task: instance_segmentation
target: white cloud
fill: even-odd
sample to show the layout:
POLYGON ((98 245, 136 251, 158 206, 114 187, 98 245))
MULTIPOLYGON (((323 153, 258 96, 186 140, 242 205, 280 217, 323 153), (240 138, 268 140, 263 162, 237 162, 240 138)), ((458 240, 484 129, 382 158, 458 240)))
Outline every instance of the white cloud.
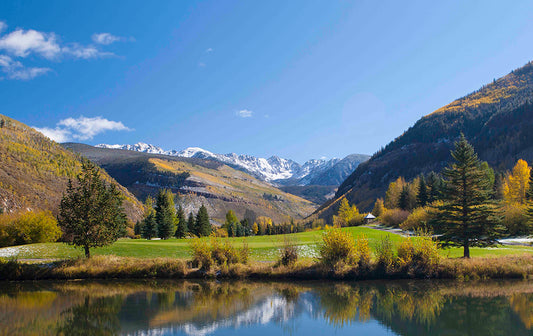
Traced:
POLYGON ((122 38, 117 36, 115 36, 109 33, 96 33, 92 35, 92 39, 95 43, 104 45, 108 45, 118 41, 122 40, 122 38))
POLYGON ((247 118, 252 117, 253 113, 253 111, 245 109, 239 111, 238 112, 237 110, 236 115, 243 118, 247 118))
MULTIPOLYGON (((47 73, 52 70, 47 67, 27 67, 16 59, 25 58, 31 55, 37 55, 49 60, 60 61, 66 58, 75 59, 92 59, 116 55, 113 53, 102 50, 103 46, 108 45, 117 41, 133 41, 136 39, 130 38, 126 39, 121 37, 115 36, 109 33, 98 33, 92 35, 93 44, 84 45, 76 42, 70 43, 60 43, 60 38, 53 32, 47 33, 34 30, 17 29, 13 31, 0 36, 0 52, 3 51, 4 55, 0 54, 0 79, 17 79, 28 80, 47 73), (3 72, 5 76, 1 76, 3 72)), ((7 24, 0 20, 0 34, 7 28, 7 24)), ((28 60, 33 61, 33 57, 28 60)))
POLYGON ((25 31, 21 29, 18 29, 0 38, 0 49, 5 50, 14 55, 20 57, 26 57, 32 52, 40 55, 48 59, 52 59, 56 57, 61 53, 61 49, 58 43, 57 43, 55 34, 51 33, 44 33, 33 30, 29 30, 25 31))
POLYGON ((210 53, 214 51, 213 48, 207 48, 205 52, 208 53, 210 53))
POLYGON ((76 139, 83 140, 91 139, 96 135, 105 131, 111 130, 116 131, 131 130, 121 122, 113 121, 100 117, 88 118, 83 116, 76 119, 72 118, 69 118, 62 120, 58 123, 58 126, 62 126, 75 132, 77 132, 72 136, 76 139))
POLYGON ((18 61, 15 61, 10 57, 6 55, 0 55, 0 71, 6 74, 8 79, 24 80, 28 80, 47 73, 52 70, 48 68, 31 67, 29 68, 24 67, 22 63, 18 61))
POLYGON ((52 140, 60 143, 69 141, 71 135, 69 131, 65 129, 56 128, 54 129, 45 127, 43 128, 34 127, 34 129, 40 132, 44 135, 52 140))
POLYGON ((37 130, 53 140, 59 142, 65 142, 73 139, 78 140, 88 140, 92 139, 97 135, 106 131, 130 131, 131 129, 125 126, 122 122, 109 120, 101 117, 94 117, 90 118, 81 116, 78 118, 70 118, 64 119, 58 122, 55 128, 43 128, 33 127, 37 130))

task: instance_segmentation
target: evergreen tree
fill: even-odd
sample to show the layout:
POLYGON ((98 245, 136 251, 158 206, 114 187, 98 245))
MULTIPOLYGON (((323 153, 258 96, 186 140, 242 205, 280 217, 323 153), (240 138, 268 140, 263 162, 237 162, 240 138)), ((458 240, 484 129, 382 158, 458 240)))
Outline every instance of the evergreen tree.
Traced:
POLYGON ((235 223, 231 222, 227 227, 228 237, 235 237, 236 235, 235 223))
POLYGON ((101 178, 98 167, 93 163, 87 160, 82 163, 82 171, 77 177, 76 187, 70 179, 67 188, 60 203, 58 221, 64 233, 65 242, 84 248, 86 258, 90 258, 90 248, 105 246, 114 242, 125 233, 126 225, 126 216, 122 207, 123 200, 119 191, 113 183, 109 185, 101 178))
POLYGON ((194 216, 193 212, 190 212, 188 218, 187 224, 189 231, 190 232, 197 236, 199 236, 198 229, 196 226, 195 216, 194 216))
POLYGON ((443 181, 440 175, 434 172, 430 172, 427 177, 426 182, 428 189, 429 193, 428 194, 428 203, 431 203, 440 199, 441 193, 441 191, 443 187, 443 181))
POLYGON ((153 238, 158 236, 157 227, 156 216, 155 211, 150 211, 143 221, 141 234, 143 238, 149 240, 153 238))
POLYGON ((142 222, 138 220, 135 224, 134 229, 134 235, 140 235, 142 230, 142 222))
POLYGON ((176 215, 176 224, 177 228, 175 234, 176 238, 184 238, 187 234, 189 230, 185 216, 184 211, 181 205, 179 205, 176 215))
POLYGON ((238 222, 235 227, 236 237, 240 237, 244 236, 244 231, 242 226, 241 223, 238 222))
POLYGON ((430 223, 441 242, 442 246, 463 246, 465 259, 470 257, 470 246, 489 246, 495 244, 501 232, 499 221, 489 200, 490 195, 492 190, 486 174, 473 148, 462 134, 460 141, 456 142, 452 157, 456 161, 442 172, 445 177, 443 193, 442 194, 443 204, 436 207, 433 218, 430 223))
POLYGON ((251 234, 251 230, 248 219, 246 218, 245 218, 239 223, 242 225, 243 229, 243 236, 249 236, 251 234))
POLYGON ((417 201, 418 205, 422 207, 426 206, 426 205, 428 201, 428 194, 427 187, 424 176, 422 175, 421 174, 418 190, 417 197, 417 201))
POLYGON ((409 190, 407 186, 405 186, 403 187, 398 200, 398 207, 403 210, 410 210, 409 201, 409 190))
POLYGON ((162 190, 159 190, 156 200, 156 220, 157 226, 158 236, 163 239, 167 239, 173 236, 176 230, 175 223, 175 213, 174 196, 170 190, 166 189, 162 190))
POLYGON ((198 230, 198 235, 201 236, 209 236, 212 232, 212 227, 210 223, 208 214, 207 209, 204 205, 202 205, 199 210, 196 217, 196 223, 195 223, 198 230))
POLYGON ((503 200, 504 196, 503 190, 503 186, 505 177, 503 173, 500 172, 495 174, 495 180, 493 190, 493 199, 498 200, 503 200))
POLYGON ((529 182, 529 186, 526 195, 527 200, 529 201, 533 201, 533 169, 530 170, 529 182))

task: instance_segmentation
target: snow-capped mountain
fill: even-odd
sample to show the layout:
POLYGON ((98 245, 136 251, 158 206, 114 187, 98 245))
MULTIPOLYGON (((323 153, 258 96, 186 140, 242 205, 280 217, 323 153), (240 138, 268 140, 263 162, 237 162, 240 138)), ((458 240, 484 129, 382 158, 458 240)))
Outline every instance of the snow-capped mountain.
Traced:
MULTIPOLYGON (((165 150, 159 147, 141 142, 133 145, 116 145, 100 144, 95 147, 104 148, 128 150, 181 157, 205 159, 218 161, 251 174, 264 181, 286 185, 308 185, 311 183, 325 185, 339 185, 343 180, 337 181, 338 178, 333 181, 327 178, 330 174, 325 174, 341 162, 345 163, 350 156, 342 160, 337 158, 328 160, 320 159, 313 159, 306 162, 302 165, 292 160, 272 156, 268 159, 255 157, 253 156, 233 153, 227 154, 218 154, 196 147, 190 147, 180 151, 172 150, 165 150), (325 176, 326 178, 320 179, 319 176, 325 176)), ((343 178, 350 174, 358 164, 369 158, 365 155, 356 155, 353 160, 349 160, 349 169, 344 168, 339 170, 343 172, 349 170, 343 178)))

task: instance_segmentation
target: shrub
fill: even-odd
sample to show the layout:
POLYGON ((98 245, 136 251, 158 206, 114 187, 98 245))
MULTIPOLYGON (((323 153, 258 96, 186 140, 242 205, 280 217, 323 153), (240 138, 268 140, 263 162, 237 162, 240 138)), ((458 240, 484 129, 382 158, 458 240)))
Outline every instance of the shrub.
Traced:
POLYGON ((513 236, 530 234, 533 231, 527 215, 527 206, 516 203, 517 204, 508 204, 502 208, 502 212, 503 218, 502 223, 506 228, 508 233, 513 236))
POLYGON ((61 235, 61 231, 55 218, 50 211, 35 211, 13 214, 0 214, 0 246, 20 245, 25 244, 49 242, 56 241, 61 235))
POLYGON ((409 274, 419 277, 421 276, 430 277, 434 275, 437 271, 437 269, 440 258, 438 251, 437 244, 430 236, 424 235, 419 237, 406 239, 401 242, 398 247, 398 262, 400 266, 406 268, 409 274))
POLYGON ((394 252, 393 245, 389 235, 387 235, 381 239, 381 241, 376 250, 377 254, 377 264, 380 269, 388 273, 392 271, 396 263, 396 258, 394 252))
POLYGON ((381 216, 380 219, 382 223, 388 226, 395 227, 397 227, 408 218, 410 212, 396 208, 394 209, 386 209, 381 216))
POLYGON ((246 240, 243 239, 243 245, 241 249, 239 251, 240 262, 243 264, 247 264, 249 260, 250 253, 250 249, 247 243, 246 244, 246 240))
POLYGON ((230 244, 229 240, 225 240, 223 244, 218 238, 212 237, 210 242, 197 238, 193 239, 190 244, 193 256, 193 265, 205 271, 210 270, 213 265, 227 265, 239 263, 247 264, 249 257, 249 249, 247 244, 243 241, 243 249, 238 249, 230 244))
POLYGON ((280 249, 280 253, 278 263, 284 266, 291 266, 295 264, 298 258, 298 247, 296 243, 295 242, 289 238, 285 238, 282 246, 280 249))
POLYGON ((365 235, 361 235, 356 239, 355 250, 358 260, 358 265, 360 269, 365 270, 369 270, 371 263, 371 251, 367 237, 365 235))
POLYGON ((413 212, 407 217, 408 218, 399 225, 402 230, 411 230, 426 229, 427 225, 426 225, 430 218, 429 207, 421 207, 413 210, 413 212))
POLYGON ((358 262, 353 237, 347 232, 337 228, 326 231, 323 236, 323 241, 319 248, 320 262, 325 265, 334 267, 341 262, 350 265, 354 265, 358 262))
POLYGON ((190 244, 193 256, 193 266, 198 267, 203 270, 206 271, 210 270, 214 263, 211 252, 211 249, 207 241, 197 238, 193 238, 190 244))

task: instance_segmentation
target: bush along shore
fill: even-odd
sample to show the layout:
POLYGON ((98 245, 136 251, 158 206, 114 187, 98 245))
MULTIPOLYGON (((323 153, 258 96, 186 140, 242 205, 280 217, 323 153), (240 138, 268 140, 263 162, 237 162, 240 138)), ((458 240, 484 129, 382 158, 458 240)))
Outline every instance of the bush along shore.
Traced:
POLYGON ((227 242, 214 238, 210 241, 195 240, 191 244, 192 260, 168 258, 155 258, 151 259, 109 256, 98 256, 45 263, 25 263, 14 259, 0 260, 0 280, 91 279, 110 279, 114 278, 127 279, 154 278, 189 279, 216 278, 220 279, 305 280, 365 280, 388 279, 453 279, 466 280, 489 279, 533 279, 533 255, 523 255, 499 257, 449 259, 439 256, 435 242, 428 237, 419 237, 408 239, 395 246, 387 237, 382 240, 375 253, 371 251, 367 239, 363 236, 356 239, 346 232, 338 229, 333 229, 324 234, 323 241, 319 247, 319 257, 314 261, 299 261, 296 243, 292 241, 286 241, 280 249, 278 262, 272 263, 249 262, 249 248, 244 243, 242 248, 236 248, 227 242))

